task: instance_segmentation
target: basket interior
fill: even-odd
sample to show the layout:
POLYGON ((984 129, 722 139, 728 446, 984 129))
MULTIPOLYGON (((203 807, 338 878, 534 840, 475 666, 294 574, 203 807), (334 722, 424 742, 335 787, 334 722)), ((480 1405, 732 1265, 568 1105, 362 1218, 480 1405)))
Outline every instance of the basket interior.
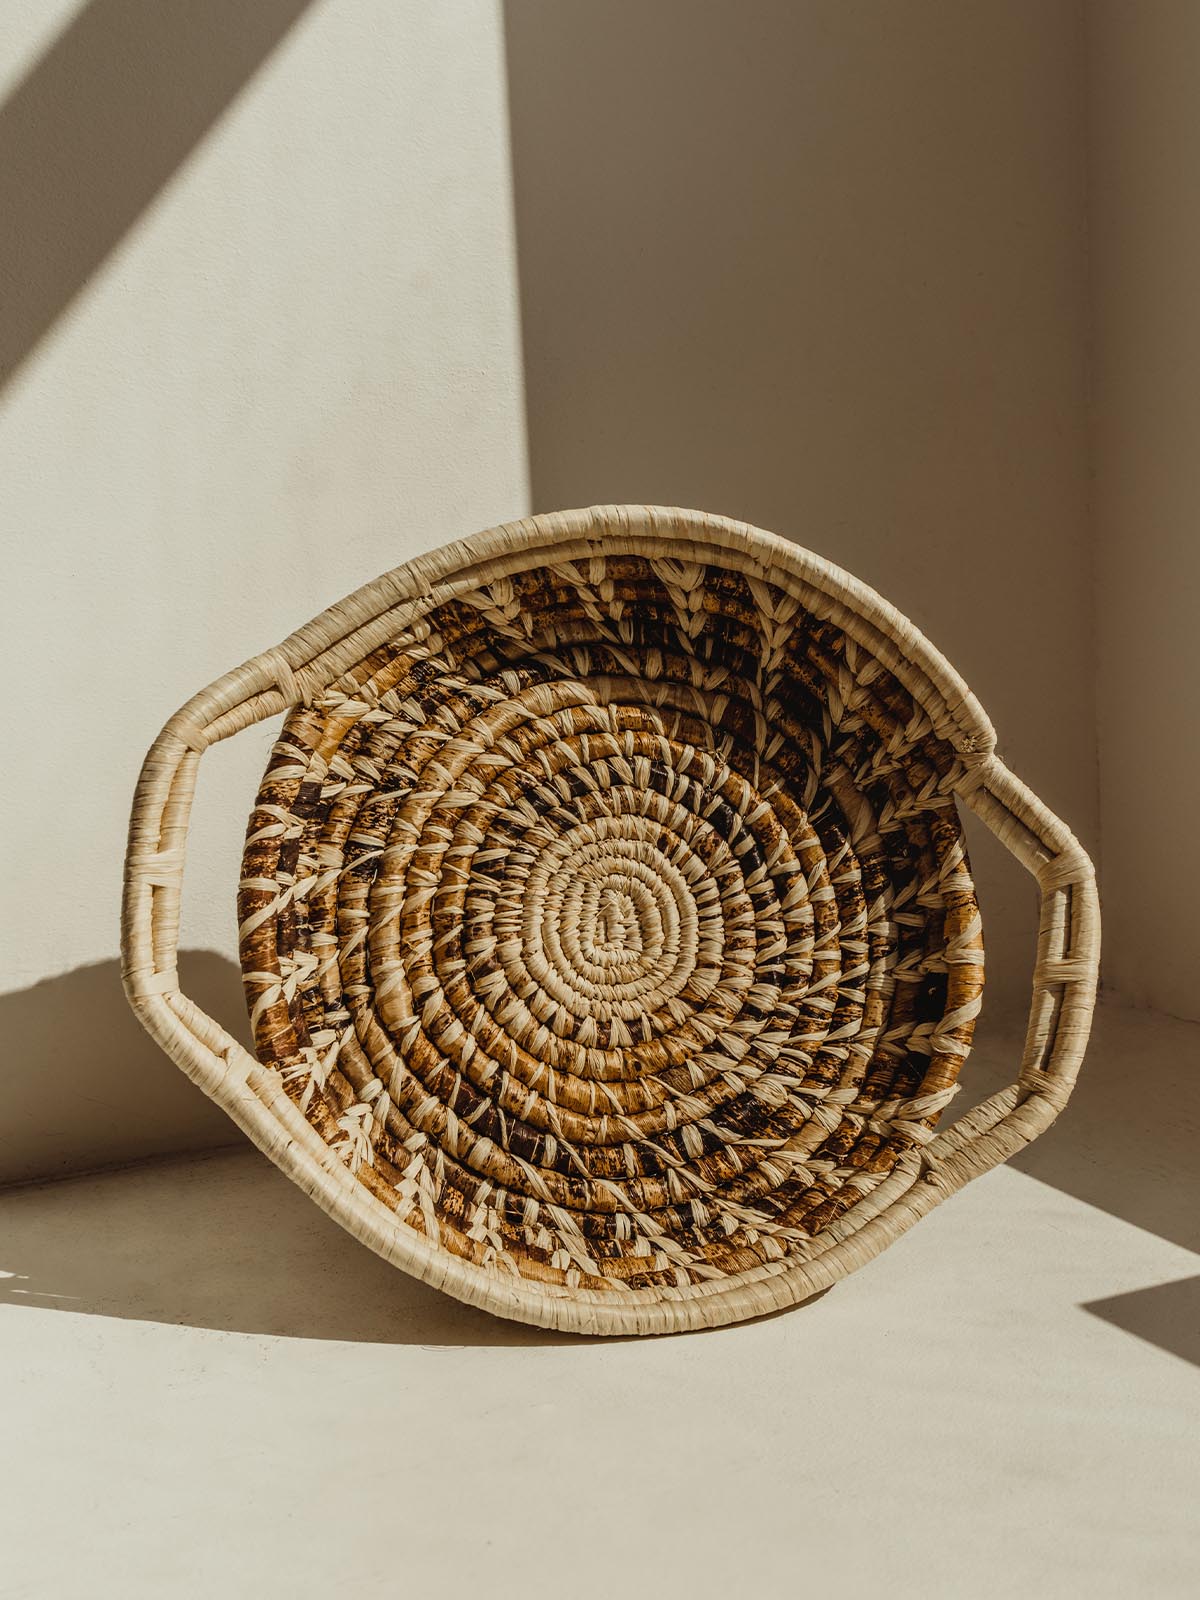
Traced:
POLYGON ((708 562, 612 550, 489 576, 413 607, 388 641, 287 717, 250 817, 239 900, 242 961, 257 1053, 347 1171, 407 1227, 474 1266, 567 1291, 653 1297, 695 1294, 817 1254, 865 1212, 898 1161, 931 1138, 967 1057, 984 978, 980 919, 954 796, 962 762, 903 684, 857 640, 805 606, 792 588, 725 558, 708 562))

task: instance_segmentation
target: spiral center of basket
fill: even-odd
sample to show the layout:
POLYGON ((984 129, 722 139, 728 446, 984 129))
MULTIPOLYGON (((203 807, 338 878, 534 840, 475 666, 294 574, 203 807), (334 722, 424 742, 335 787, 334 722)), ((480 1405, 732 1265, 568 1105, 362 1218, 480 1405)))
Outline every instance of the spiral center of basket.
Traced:
POLYGON ((673 862, 659 845, 660 828, 648 819, 604 815, 567 831, 541 853, 521 892, 522 954, 525 970, 552 993, 578 1020, 649 1017, 687 986, 701 958, 701 927, 719 958, 719 920, 711 915, 702 922, 694 885, 702 881, 702 868, 689 851, 681 850, 682 863, 673 862))

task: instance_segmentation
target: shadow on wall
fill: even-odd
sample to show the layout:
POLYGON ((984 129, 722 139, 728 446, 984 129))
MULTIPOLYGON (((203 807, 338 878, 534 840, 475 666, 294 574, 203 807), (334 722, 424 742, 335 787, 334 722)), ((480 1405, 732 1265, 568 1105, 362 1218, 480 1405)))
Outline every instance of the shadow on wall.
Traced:
MULTIPOLYGON (((0 1185, 41 1179, 170 1152, 232 1145, 242 1137, 232 1123, 170 1060, 143 1029, 124 998, 118 961, 111 959, 0 997, 0 1036, 6 1045, 4 1126, 0 1134, 0 1185)), ((211 951, 184 951, 179 958, 181 988, 248 1048, 249 1037, 239 968, 211 951)))
MULTIPOLYGON (((742 8, 677 0, 505 0, 505 30, 531 490, 535 510, 626 501, 697 507, 751 521, 821 552, 876 587, 922 628, 979 692, 1018 771, 1089 842, 1096 810, 1086 599, 1077 578, 1087 533, 1082 149, 1070 94, 1078 41, 1073 8, 1026 0, 1006 6, 956 7, 930 0, 895 7, 761 1, 742 8), (1033 569, 1047 599, 1030 598, 1033 569)), ((1012 889, 1022 870, 986 846, 979 851, 991 996, 1018 999, 1035 936, 1032 893, 1012 889)))
MULTIPOLYGON (((1008 527, 982 484, 1032 516, 1061 455, 1030 457, 1017 480, 1013 463, 1059 396, 1024 392, 1031 374, 1060 381, 1041 366, 1064 339, 1057 273, 1083 267, 1064 213, 1074 177, 1061 72, 1078 42, 1066 7, 1048 25, 1038 4, 964 10, 934 2, 869 8, 760 0, 751 8, 642 0, 505 0, 505 30, 531 476, 535 510, 618 499, 701 506, 846 549, 846 566, 869 554, 881 569, 910 562, 906 533, 925 566, 954 559, 972 538, 1004 573, 991 541, 1008 527), (1011 230, 1046 224, 1036 253, 1014 251, 1011 230)), ((1069 508, 1053 502, 1059 544, 1069 508)))
POLYGON ((0 276, 5 296, 0 325, 0 388, 10 378, 303 13, 314 0, 134 0, 91 0, 70 22, 0 109, 0 276))

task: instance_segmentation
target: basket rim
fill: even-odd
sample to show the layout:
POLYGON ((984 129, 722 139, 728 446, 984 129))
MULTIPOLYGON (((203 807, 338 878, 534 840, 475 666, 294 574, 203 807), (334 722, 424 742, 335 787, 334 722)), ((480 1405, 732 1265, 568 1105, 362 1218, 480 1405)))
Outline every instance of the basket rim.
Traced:
POLYGON ((663 552, 674 548, 700 562, 721 550, 735 570, 746 571, 791 593, 824 618, 835 622, 898 675, 931 717, 938 732, 963 753, 988 753, 996 747, 996 733, 986 712, 957 670, 916 624, 877 591, 824 556, 768 530, 718 514, 665 506, 599 505, 514 520, 444 544, 401 563, 351 592, 271 647, 223 675, 190 699, 176 715, 185 720, 192 707, 233 709, 252 680, 258 688, 293 687, 288 674, 303 674, 297 687, 315 690, 336 678, 339 666, 352 664, 400 622, 409 607, 422 612, 457 593, 541 564, 581 559, 593 554, 663 552))

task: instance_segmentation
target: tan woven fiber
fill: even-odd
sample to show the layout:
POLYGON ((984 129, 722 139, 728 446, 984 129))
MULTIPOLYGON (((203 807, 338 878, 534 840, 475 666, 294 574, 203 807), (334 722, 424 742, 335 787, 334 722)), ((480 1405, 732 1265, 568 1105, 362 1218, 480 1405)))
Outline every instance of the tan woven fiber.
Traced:
POLYGON ((327 1212, 388 1260, 465 1301, 537 1325, 598 1334, 660 1333, 732 1322, 803 1301, 874 1256, 936 1203, 1043 1132, 1069 1097, 1087 1038, 1098 976, 1099 916, 1091 863, 1073 836, 997 759, 993 729, 962 681, 913 626, 873 592, 814 554, 739 522, 674 508, 598 507, 506 524, 387 573, 190 700, 151 747, 135 796, 125 877, 123 965, 129 1001, 162 1048, 327 1212), (249 822, 239 902, 241 950, 257 1060, 180 992, 175 967, 187 821, 200 758, 211 744, 287 712, 249 822), (1016 1082, 938 1133, 968 1053, 984 977, 981 925, 957 805, 977 813, 1039 882, 1041 923, 1027 1041, 1016 1082))

